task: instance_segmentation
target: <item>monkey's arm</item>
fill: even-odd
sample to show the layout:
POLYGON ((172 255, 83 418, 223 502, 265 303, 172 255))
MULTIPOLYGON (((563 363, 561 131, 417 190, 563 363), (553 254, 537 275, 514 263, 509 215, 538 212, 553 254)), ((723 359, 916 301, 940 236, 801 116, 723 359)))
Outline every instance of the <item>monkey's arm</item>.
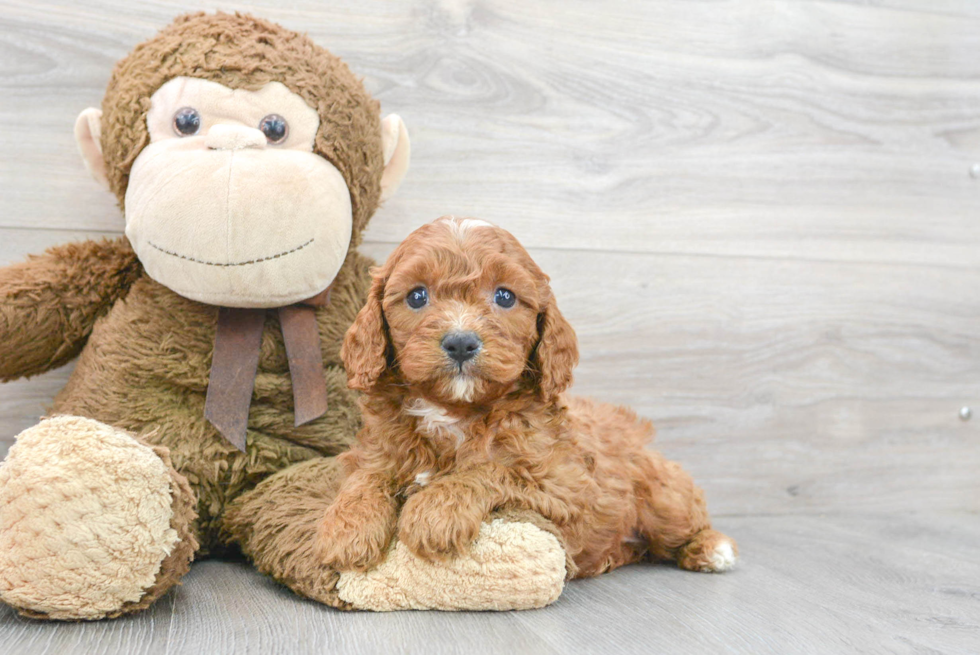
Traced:
POLYGON ((112 240, 86 241, 52 247, 41 255, 29 257, 27 261, 0 269, 0 382, 38 374, 65 364, 79 354, 91 332, 95 321, 124 296, 141 272, 141 266, 127 239, 120 237, 112 240))

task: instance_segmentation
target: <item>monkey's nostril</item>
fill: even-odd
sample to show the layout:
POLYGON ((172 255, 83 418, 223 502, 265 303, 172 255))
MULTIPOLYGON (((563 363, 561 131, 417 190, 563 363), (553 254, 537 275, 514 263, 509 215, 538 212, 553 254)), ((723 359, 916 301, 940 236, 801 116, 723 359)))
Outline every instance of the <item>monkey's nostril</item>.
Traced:
POLYGON ((448 356, 460 365, 472 358, 478 353, 482 346, 482 342, 475 332, 453 332, 446 335, 441 342, 441 346, 448 356))

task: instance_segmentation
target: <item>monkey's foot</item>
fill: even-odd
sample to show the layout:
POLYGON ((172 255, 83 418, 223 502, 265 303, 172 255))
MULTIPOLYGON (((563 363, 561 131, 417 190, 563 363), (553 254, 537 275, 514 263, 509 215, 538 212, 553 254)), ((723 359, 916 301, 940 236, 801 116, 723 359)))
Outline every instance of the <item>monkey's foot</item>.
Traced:
POLYGON ((0 599, 28 617, 65 620, 110 618, 143 609, 176 583, 187 570, 198 544, 190 529, 194 516, 194 496, 186 480, 173 469, 166 449, 146 446, 127 433, 90 419, 68 416, 47 419, 20 434, 0 469, 0 599))
POLYGON ((482 525, 479 535, 467 554, 446 562, 430 563, 413 555, 404 544, 395 543, 383 563, 371 572, 341 572, 337 588, 340 598, 358 609, 381 611, 413 609, 464 610, 507 610, 539 608, 554 602, 561 593, 566 575, 566 552, 554 535, 530 523, 497 518, 482 525))

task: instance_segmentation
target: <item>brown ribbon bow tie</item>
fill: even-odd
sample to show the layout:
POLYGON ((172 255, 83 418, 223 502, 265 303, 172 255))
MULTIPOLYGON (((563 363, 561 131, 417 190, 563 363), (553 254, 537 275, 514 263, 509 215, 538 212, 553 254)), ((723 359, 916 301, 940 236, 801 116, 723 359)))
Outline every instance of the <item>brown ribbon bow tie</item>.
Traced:
MULTIPOLYGON (((235 447, 245 453, 249 409, 259 360, 261 341, 267 309, 220 307, 205 407, 205 418, 235 447)), ((303 425, 323 415, 327 409, 327 392, 315 308, 329 303, 329 288, 304 303, 277 308, 285 344, 293 391, 295 426, 303 425)))

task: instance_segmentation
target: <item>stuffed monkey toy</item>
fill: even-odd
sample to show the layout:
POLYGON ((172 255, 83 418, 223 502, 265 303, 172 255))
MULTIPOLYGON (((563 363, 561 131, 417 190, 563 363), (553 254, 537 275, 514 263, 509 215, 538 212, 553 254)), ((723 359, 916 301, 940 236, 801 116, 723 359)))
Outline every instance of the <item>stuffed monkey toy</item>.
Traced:
POLYGON ((370 261, 356 251, 368 218, 399 185, 410 159, 408 135, 400 117, 380 118, 379 107, 343 62, 304 36, 250 16, 221 14, 184 15, 116 64, 100 110, 88 108, 78 119, 74 133, 89 170, 117 197, 125 216, 125 238, 65 244, 0 271, 0 381, 40 374, 78 357, 76 368, 45 419, 20 434, 0 469, 0 599, 28 617, 65 620, 115 617, 147 608, 186 574, 192 559, 238 547, 266 574, 305 596, 338 608, 509 609, 544 605, 558 597, 568 569, 564 550, 554 525, 535 514, 496 516, 467 556, 441 564, 416 559, 396 543, 379 569, 339 574, 320 565, 312 553, 318 523, 334 496, 341 473, 334 456, 349 447, 361 418, 339 357, 341 340, 367 297, 370 261))

